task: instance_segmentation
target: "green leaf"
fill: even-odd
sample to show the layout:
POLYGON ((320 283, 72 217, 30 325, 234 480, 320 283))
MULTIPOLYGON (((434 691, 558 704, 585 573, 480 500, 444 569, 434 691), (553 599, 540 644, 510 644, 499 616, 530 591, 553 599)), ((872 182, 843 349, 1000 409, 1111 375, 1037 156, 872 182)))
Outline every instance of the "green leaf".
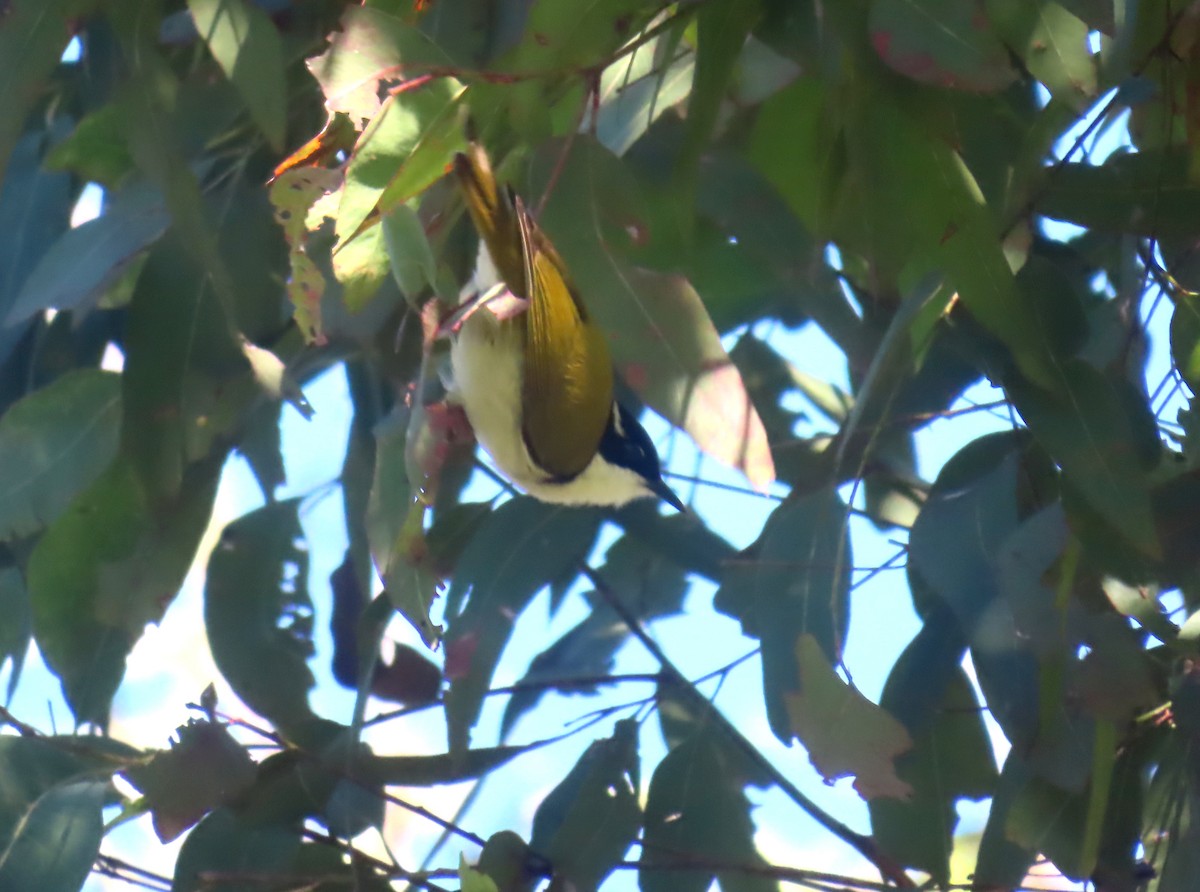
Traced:
POLYGON ((456 783, 482 777, 513 759, 538 747, 539 744, 471 749, 463 752, 423 756, 365 756, 355 762, 355 775, 375 785, 422 787, 456 783))
POLYGON ((802 635, 810 635, 831 661, 839 661, 849 622, 848 592, 853 561, 846 524, 847 509, 834 489, 826 490, 783 503, 769 517, 757 541, 730 563, 713 603, 716 610, 741 621, 743 633, 762 642, 764 696, 771 729, 780 740, 789 744, 795 734, 787 706, 787 696, 801 687, 796 660, 796 646, 802 635))
POLYGON ((906 729, 884 709, 872 703, 838 676, 817 640, 811 633, 802 633, 794 646, 799 688, 783 694, 792 732, 805 746, 813 765, 828 782, 844 776, 855 776, 854 789, 866 800, 880 797, 906 799, 913 793, 911 785, 896 775, 895 758, 913 748, 912 740, 906 729))
POLYGON ((266 12, 246 0, 188 0, 188 7, 198 30, 213 56, 243 99, 253 119, 276 153, 283 151, 286 123, 287 99, 285 89, 283 44, 278 33, 266 12))
POLYGON ((872 44, 884 62, 901 74, 926 85, 982 92, 999 91, 1012 84, 1018 75, 1009 62, 1005 46, 1000 42, 976 3, 953 0, 872 0, 868 25, 872 44))
POLYGON ((421 295, 437 281, 437 264, 424 227, 415 210, 406 204, 400 204, 383 218, 381 227, 391 271, 400 289, 411 307, 419 308, 421 295))
POLYGON ((154 830, 161 842, 169 842, 188 829, 214 808, 232 803, 255 779, 255 766, 246 750, 234 740, 225 726, 194 719, 177 729, 178 739, 169 750, 159 752, 143 763, 126 768, 124 774, 144 795, 147 806, 152 813, 154 830))
MULTIPOLYGON (((686 279, 641 268, 626 260, 633 240, 647 237, 645 209, 627 168, 597 143, 576 138, 540 221, 562 254, 589 310, 609 337, 616 370, 647 404, 689 433, 704 452, 745 473, 753 486, 762 489, 774 479, 774 470, 764 428, 698 294, 686 279)), ((533 167, 542 192, 563 148, 555 145, 540 154, 533 167)))
POLYGON ((380 110, 380 85, 399 82, 433 68, 453 66, 455 62, 439 46, 420 30, 398 17, 378 8, 354 6, 347 8, 341 19, 341 29, 333 34, 327 52, 307 60, 308 67, 320 85, 329 111, 348 113, 357 127, 376 117, 380 110))
POLYGON ((544 859, 540 853, 535 854, 519 835, 512 831, 499 831, 488 838, 483 847, 476 868, 479 872, 492 880, 498 892, 532 892, 540 874, 544 872, 544 859))
POLYGON ((778 889, 778 881, 768 877, 691 867, 697 861, 765 867, 766 862, 754 846, 754 829, 744 785, 759 782, 739 751, 733 750, 726 738, 709 724, 673 749, 658 764, 651 779, 645 811, 642 852, 640 860, 639 887, 644 892, 707 892, 715 875, 723 887, 746 892, 767 892, 778 889))
POLYGON ((88 309, 114 285, 145 250, 165 232, 170 222, 170 216, 153 190, 124 190, 119 199, 99 217, 67 231, 47 250, 26 280, 6 318, 10 325, 45 309, 72 310, 88 309))
POLYGON ((1014 381, 1007 393, 1037 439, 1062 467, 1066 481, 1076 488, 1089 505, 1138 549, 1154 557, 1161 552, 1152 517, 1148 471, 1158 459, 1160 448, 1155 422, 1143 400, 1125 379, 1109 377, 1082 361, 1068 361, 1059 366, 1059 393, 1054 394, 1014 381))
POLYGON ((878 798, 869 802, 873 832, 882 849, 903 864, 926 871, 940 884, 950 883, 950 856, 957 817, 956 803, 959 798, 982 799, 990 794, 998 776, 982 714, 972 686, 961 666, 962 644, 945 648, 943 631, 928 621, 916 639, 906 648, 889 675, 880 705, 903 722, 914 742, 912 750, 897 758, 897 777, 912 786, 914 795, 906 801, 878 798), (927 708, 911 709, 914 701, 927 708))
POLYGON ((987 0, 988 17, 997 34, 1024 63, 1032 75, 1044 84, 1054 98, 1081 113, 1097 94, 1097 70, 1088 45, 1089 25, 1059 3, 1051 0, 1017 4, 1007 3, 1002 0, 987 0))
MULTIPOLYGON (((260 824, 241 819, 227 808, 221 808, 207 815, 185 839, 176 862, 172 886, 173 892, 200 892, 212 886, 201 874, 212 873, 245 874, 259 876, 285 872, 301 846, 298 829, 269 823, 260 824)), ((261 882, 250 881, 222 883, 222 892, 251 892, 261 888, 261 882)))
POLYGON ((57 144, 46 157, 45 168, 49 171, 70 171, 84 181, 97 183, 109 189, 115 189, 135 165, 122 129, 121 112, 114 104, 106 104, 84 116, 67 138, 57 144))
MULTIPOLYGON (((72 201, 70 176, 62 173, 49 173, 42 169, 42 160, 57 132, 35 130, 24 135, 16 143, 11 156, 11 176, 0 178, 0 226, 15 237, 0 240, 0 318, 7 319, 10 309, 30 271, 35 267, 42 253, 68 229, 72 201)), ((0 172, 7 161, 4 147, 6 119, 0 126, 0 172)), ((8 354, 6 326, 0 326, 0 359, 8 354)), ((9 93, 0 91, 0 103, 11 98, 9 93)), ((42 7, 35 3, 23 3, 22 7, 42 7)), ((0 47, 7 38, 0 29, 0 47)))
POLYGON ((286 733, 314 716, 306 698, 315 681, 306 661, 313 653, 311 603, 308 594, 308 553, 298 516, 299 498, 262 507, 227 525, 209 563, 205 589, 205 624, 214 661, 235 692, 249 706, 286 733))
POLYGON ((0 615, 6 618, 4 623, 0 625, 0 671, 11 659, 11 665, 5 700, 11 702, 16 690, 32 636, 31 604, 24 577, 16 566, 8 565, 0 550, 0 615))
POLYGON ((181 244, 182 236, 173 230, 151 250, 130 303, 124 345, 126 360, 122 380, 121 452, 130 459, 151 503, 170 500, 179 489, 188 464, 204 458, 222 445, 213 440, 236 427, 239 416, 258 392, 240 345, 234 338, 202 268, 181 244))
POLYGON ((938 600, 926 604, 916 601, 917 611, 928 617, 939 603, 951 611, 969 647, 990 712, 1016 746, 1031 746, 1038 725, 1037 664, 1018 631, 1010 607, 1003 603, 995 566, 1001 548, 1018 526, 1017 491, 1023 449, 1028 448, 1028 434, 1016 432, 987 435, 968 444, 943 467, 911 532, 909 548, 909 579, 915 595, 922 590, 938 600))
POLYGON ((641 46, 624 58, 606 67, 601 75, 600 88, 600 108, 596 126, 596 135, 599 142, 615 155, 622 156, 633 146, 658 118, 688 96, 693 81, 695 53, 683 50, 665 67, 657 62, 660 47, 676 47, 662 36, 641 46))
POLYGON ((1151 150, 1129 154, 1115 154, 1102 165, 1074 162, 1059 165, 1047 180, 1045 190, 1038 204, 1038 210, 1047 217, 1098 230, 1158 236, 1194 234, 1200 226, 1200 186, 1191 182, 1188 171, 1188 155, 1177 151, 1151 150))
MULTIPOLYGON (((453 78, 440 78, 388 98, 360 137, 351 155, 337 216, 338 251, 345 250, 349 241, 358 237, 376 210, 385 215, 422 192, 445 173, 456 151, 464 147, 465 140, 458 114, 459 104, 466 88, 453 78)), ((383 241, 379 239, 376 251, 384 253, 383 241)))
POLYGON ((157 622, 181 586, 210 517, 220 466, 219 460, 192 466, 184 477, 176 498, 152 510, 128 460, 119 458, 90 485, 44 533, 30 557, 27 574, 33 610, 33 631, 46 662, 62 682, 64 694, 78 723, 106 724, 110 702, 123 676, 125 658, 148 622, 157 622))
POLYGON ((726 562, 736 558, 737 552, 725 539, 715 533, 698 518, 691 514, 682 514, 674 518, 663 515, 650 500, 636 500, 619 509, 612 518, 626 533, 655 553, 690 572, 695 573, 713 582, 719 582, 724 574, 726 562))
POLYGON ((360 233, 333 254, 332 261, 334 274, 342 288, 342 299, 348 312, 357 313, 370 303, 387 277, 390 263, 385 240, 384 226, 376 225, 360 233))
MULTIPOLYGON (((501 736, 506 738, 518 719, 537 704, 547 689, 541 682, 568 681, 573 678, 600 678, 612 671, 616 654, 630 634, 628 626, 603 598, 592 592, 588 597, 590 611, 584 619, 532 659, 518 686, 529 684, 530 690, 516 690, 507 704, 501 723, 501 736)), ((680 613, 687 589, 684 568, 637 538, 625 535, 609 548, 604 564, 597 572, 629 612, 644 621, 680 613)), ((693 523, 685 514, 663 517, 664 526, 681 527, 693 523)), ((595 683, 577 686, 564 686, 561 693, 594 693, 598 687, 595 683)))
POLYGON ((101 810, 108 788, 108 781, 81 779, 53 787, 38 798, 21 817, 16 831, 0 855, 0 888, 46 890, 50 892, 74 892, 81 889, 99 852, 103 828, 101 810))
POLYGON ((494 670, 511 634, 514 620, 546 584, 578 568, 590 550, 601 519, 597 509, 556 507, 525 497, 517 497, 497 508, 478 529, 460 558, 445 605, 449 628, 445 637, 446 675, 451 685, 445 696, 447 723, 451 752, 467 748, 469 731, 477 719, 494 670), (469 593, 469 600, 461 613, 454 613, 469 593))
POLYGON ((120 376, 92 369, 78 369, 66 374, 14 404, 0 419, 0 540, 29 535, 57 519, 79 492, 88 486, 112 461, 116 453, 120 410, 120 376))
POLYGON ((0 59, 5 60, 0 72, 0 182, 6 182, 5 172, 12 153, 25 124, 27 113, 43 91, 44 83, 55 70, 72 35, 72 19, 87 12, 97 4, 92 0, 14 0, 7 5, 0 23, 0 59))
POLYGON ((652 12, 641 0, 598 0, 583 7, 569 6, 551 2, 537 2, 530 8, 519 45, 497 63, 501 70, 528 74, 539 73, 562 76, 574 70, 595 66, 629 39, 633 38, 652 12))
POLYGON ((500 892, 499 886, 490 876, 471 867, 466 860, 465 856, 460 854, 459 878, 461 885, 461 892, 500 892))
POLYGON ((564 779, 540 804, 534 816, 530 846, 554 865, 555 880, 581 892, 595 892, 637 836, 641 823, 641 811, 638 801, 640 783, 636 721, 626 719, 617 723, 612 737, 592 743, 564 779))

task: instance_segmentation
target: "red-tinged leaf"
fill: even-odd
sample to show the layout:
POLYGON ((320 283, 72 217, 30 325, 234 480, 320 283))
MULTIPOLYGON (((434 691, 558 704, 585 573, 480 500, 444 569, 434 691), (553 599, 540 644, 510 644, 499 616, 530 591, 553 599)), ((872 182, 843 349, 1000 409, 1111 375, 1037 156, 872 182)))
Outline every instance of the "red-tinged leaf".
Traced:
POLYGON ((275 219, 283 229, 289 246, 293 249, 303 248, 308 230, 307 216, 314 205, 322 196, 333 192, 341 186, 343 179, 342 171, 318 167, 296 167, 281 173, 272 182, 268 192, 269 199, 274 209, 275 219))
POLYGON ((796 642, 796 656, 801 686, 799 692, 784 695, 793 729, 807 749, 813 765, 827 781, 847 776, 855 776, 854 788, 865 799, 884 797, 904 799, 912 794, 912 787, 896 774, 895 757, 912 749, 912 741, 906 729, 895 718, 848 685, 837 675, 816 639, 805 632, 796 642))
POLYGON ((912 79, 927 85, 982 92, 1000 91, 1013 82, 1018 74, 1010 63, 1007 50, 992 30, 980 0, 874 0, 871 6, 868 25, 872 44, 879 55, 891 68, 912 79))
POLYGON ((224 726, 205 721, 193 720, 177 729, 178 739, 168 750, 157 753, 146 762, 126 769, 124 774, 144 795, 152 815, 156 835, 164 843, 173 840, 214 808, 231 802, 254 782, 255 767, 246 750, 235 741, 224 726))
MULTIPOLYGON (((645 236, 645 221, 636 187, 623 164, 598 143, 576 139, 543 213, 542 225, 561 252, 589 309, 609 337, 614 363, 625 380, 652 407, 690 434, 704 452, 744 472, 754 487, 764 489, 775 477, 766 433, 737 370, 721 344, 720 337, 695 289, 683 278, 639 268, 626 259, 633 240, 645 236)), ((538 158, 535 171, 548 177, 565 148, 557 144, 538 158)))
POLYGON ((401 19, 379 9, 355 6, 348 8, 341 21, 342 29, 331 36, 329 50, 308 60, 308 67, 321 86, 329 112, 344 112, 357 124, 373 119, 380 110, 383 89, 430 70, 452 65, 452 59, 425 34, 401 19))

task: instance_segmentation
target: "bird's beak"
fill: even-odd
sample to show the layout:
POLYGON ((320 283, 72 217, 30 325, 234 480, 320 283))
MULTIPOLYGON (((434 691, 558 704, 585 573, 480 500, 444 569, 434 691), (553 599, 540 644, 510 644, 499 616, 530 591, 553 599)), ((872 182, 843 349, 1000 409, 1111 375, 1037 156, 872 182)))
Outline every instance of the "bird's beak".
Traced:
POLYGON ((682 513, 687 513, 687 509, 685 505, 663 480, 660 478, 650 484, 650 489, 652 493, 682 513))

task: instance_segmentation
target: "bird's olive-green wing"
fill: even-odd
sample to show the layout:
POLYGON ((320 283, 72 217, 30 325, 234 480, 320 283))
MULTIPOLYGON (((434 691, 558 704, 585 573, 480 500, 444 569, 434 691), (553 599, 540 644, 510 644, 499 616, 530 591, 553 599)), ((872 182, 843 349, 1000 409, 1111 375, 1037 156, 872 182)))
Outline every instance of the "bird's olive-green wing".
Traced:
POLYGON ((525 368, 522 395, 522 430, 526 445, 537 464, 558 479, 570 479, 583 471, 596 453, 613 407, 613 373, 611 360, 603 334, 590 320, 572 287, 561 259, 540 231, 518 198, 514 204, 524 251, 525 277, 529 284, 529 307, 526 313, 525 368))
POLYGON ((527 298, 526 269, 521 230, 511 197, 499 188, 486 153, 479 144, 471 142, 464 153, 455 155, 454 168, 460 182, 468 211, 477 230, 486 246, 498 273, 511 292, 518 297, 527 298))

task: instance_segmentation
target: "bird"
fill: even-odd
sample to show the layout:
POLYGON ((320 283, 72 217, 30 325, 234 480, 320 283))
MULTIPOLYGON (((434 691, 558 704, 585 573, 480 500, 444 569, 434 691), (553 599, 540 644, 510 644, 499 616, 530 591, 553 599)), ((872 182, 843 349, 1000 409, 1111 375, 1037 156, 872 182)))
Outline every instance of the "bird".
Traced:
POLYGON ((614 371, 605 336, 591 318, 559 254, 518 195, 508 186, 500 188, 484 148, 473 140, 454 159, 453 168, 480 241, 476 270, 451 337, 452 400, 461 406, 477 438, 504 476, 532 497, 551 504, 616 507, 641 498, 659 498, 682 512, 686 507, 662 479, 660 459, 652 441, 634 413, 614 398, 614 371), (507 293, 514 297, 518 312, 505 314, 483 306, 507 293))

